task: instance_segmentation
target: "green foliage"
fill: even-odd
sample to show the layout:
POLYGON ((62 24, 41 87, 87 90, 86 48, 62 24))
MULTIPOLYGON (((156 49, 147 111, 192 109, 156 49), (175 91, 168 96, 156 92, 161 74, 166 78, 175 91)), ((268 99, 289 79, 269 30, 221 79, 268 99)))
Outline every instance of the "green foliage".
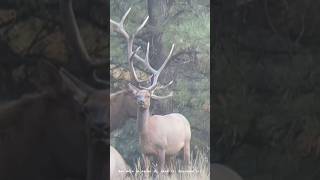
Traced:
POLYGON ((124 127, 111 134, 111 144, 115 147, 116 147, 119 152, 123 157, 126 161, 130 165, 133 167, 133 164, 140 154, 139 152, 138 139, 138 134, 136 126, 135 120, 129 120, 125 125, 124 127))
POLYGON ((176 88, 174 99, 177 103, 176 104, 178 109, 182 109, 186 106, 189 106, 194 108, 198 110, 200 110, 202 105, 207 101, 209 100, 210 96, 209 97, 210 92, 208 86, 210 82, 209 79, 203 79, 199 80, 187 81, 178 81, 175 90, 176 88))
MULTIPOLYGON (((210 17, 209 12, 202 12, 196 16, 193 14, 188 14, 181 18, 175 22, 166 27, 166 32, 167 32, 164 37, 166 42, 170 42, 175 42, 177 46, 177 47, 182 48, 180 49, 186 48, 191 46, 198 50, 203 51, 203 53, 209 53, 210 43, 210 17)), ((171 43, 168 43, 167 45, 168 49, 171 43)))

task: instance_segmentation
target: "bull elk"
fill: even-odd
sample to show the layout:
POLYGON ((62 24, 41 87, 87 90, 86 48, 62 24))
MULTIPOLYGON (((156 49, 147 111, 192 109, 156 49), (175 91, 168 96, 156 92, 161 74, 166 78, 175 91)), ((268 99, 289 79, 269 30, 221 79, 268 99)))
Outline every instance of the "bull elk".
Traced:
MULTIPOLYGON (((176 155, 180 151, 183 149, 184 153, 184 159, 187 164, 190 160, 190 149, 191 131, 189 121, 181 114, 177 113, 173 113, 162 116, 160 115, 151 115, 149 110, 150 108, 150 102, 151 98, 156 99, 164 99, 172 96, 172 92, 166 96, 158 96, 153 93, 157 88, 162 88, 168 86, 158 86, 158 79, 161 72, 170 59, 175 45, 173 44, 169 54, 159 69, 157 70, 152 67, 149 62, 149 42, 147 46, 145 58, 142 58, 136 54, 140 47, 133 51, 133 45, 134 39, 137 34, 143 27, 147 23, 148 16, 132 35, 129 35, 124 28, 124 22, 131 9, 131 7, 124 15, 119 22, 109 19, 113 29, 123 35, 127 39, 128 53, 127 51, 130 74, 135 84, 139 84, 143 81, 138 78, 133 65, 133 59, 136 58, 145 65, 152 74, 151 79, 152 81, 150 87, 144 87, 139 85, 139 88, 130 83, 128 85, 132 92, 136 96, 137 110, 137 123, 139 135, 139 141, 144 161, 146 164, 147 155, 152 155, 156 156, 160 164, 159 168, 160 170, 164 168, 165 160, 166 156, 176 155)), ((171 81, 168 85, 169 85, 173 82, 171 81)))
MULTIPOLYGON (((156 89, 155 82, 154 80, 152 85, 146 88, 140 89, 130 84, 129 85, 133 93, 136 96, 138 108, 137 113, 137 120, 139 136, 139 141, 140 145, 143 155, 144 160, 146 163, 145 155, 153 155, 157 157, 159 162, 159 169, 163 169, 165 161, 165 156, 169 156, 176 155, 183 147, 184 157, 184 161, 189 164, 190 158, 190 149, 191 131, 189 121, 181 114, 177 113, 173 113, 165 115, 151 115, 149 110, 150 106, 150 102, 151 98, 156 99, 163 99, 172 96, 172 93, 166 96, 158 96, 153 93, 156 89)), ((160 68, 156 73, 160 73, 162 69, 160 68)))
POLYGON ((221 164, 214 163, 210 165, 211 170, 210 175, 213 180, 243 180, 241 176, 236 172, 228 167, 221 164))
POLYGON ((128 169, 129 171, 129 167, 124 160, 118 151, 112 146, 110 146, 110 180, 120 180, 125 178, 126 172, 128 169))

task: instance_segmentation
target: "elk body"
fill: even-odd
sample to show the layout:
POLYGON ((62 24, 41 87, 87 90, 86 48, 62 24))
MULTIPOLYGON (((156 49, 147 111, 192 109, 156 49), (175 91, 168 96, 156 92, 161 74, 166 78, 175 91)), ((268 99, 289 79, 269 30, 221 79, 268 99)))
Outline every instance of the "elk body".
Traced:
POLYGON ((110 180, 120 180, 125 178, 125 171, 129 170, 129 167, 124 160, 118 151, 112 146, 110 146, 110 180))
POLYGON ((243 180, 241 176, 236 172, 228 167, 221 164, 214 163, 210 165, 211 170, 210 172, 212 180, 243 180))
POLYGON ((122 127, 129 118, 136 118, 137 116, 137 112, 136 101, 134 96, 129 89, 125 89, 111 94, 110 97, 110 127, 111 131, 112 131, 118 128, 122 127))

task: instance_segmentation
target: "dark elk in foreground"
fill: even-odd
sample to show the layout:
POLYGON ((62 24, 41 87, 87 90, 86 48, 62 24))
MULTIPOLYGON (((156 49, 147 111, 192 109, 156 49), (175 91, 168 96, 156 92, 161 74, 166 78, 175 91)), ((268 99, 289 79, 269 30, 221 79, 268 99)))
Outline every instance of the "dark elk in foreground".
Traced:
MULTIPOLYGON (((100 64, 96 62, 102 61, 90 57, 84 44, 79 31, 72 8, 72 0, 60 0, 62 18, 62 22, 64 29, 65 33, 65 37, 70 48, 72 56, 78 61, 74 62, 74 67, 89 67, 93 68, 100 65, 100 64)), ((110 130, 112 131, 121 127, 122 127, 129 118, 136 118, 136 111, 135 100, 133 96, 130 92, 130 89, 126 89, 110 94, 109 88, 106 90, 101 90, 98 92, 93 94, 93 96, 97 96, 97 102, 98 100, 98 96, 102 96, 102 100, 110 95, 110 102, 104 102, 99 105, 99 107, 110 108, 110 118, 109 122, 105 121, 108 126, 110 125, 110 130)), ((99 79, 95 78, 97 82, 109 83, 99 79)), ((104 69, 108 64, 106 63, 102 63, 104 69)))
POLYGON ((120 180, 124 179, 126 175, 125 172, 130 169, 128 165, 127 165, 125 161, 118 151, 112 146, 110 146, 110 180, 120 180))
MULTIPOLYGON (((111 130, 121 126, 128 117, 136 115, 136 109, 135 102, 127 89, 110 96, 110 90, 97 90, 92 88, 69 73, 65 70, 58 70, 54 68, 50 68, 49 73, 56 81, 54 88, 37 93, 26 95, 19 99, 5 104, 0 104, 0 180, 19 180, 23 179, 42 180, 59 180, 67 178, 80 179, 78 180, 93 179, 97 180, 104 179, 108 179, 106 166, 108 162, 106 156, 92 156, 94 151, 90 152, 89 146, 94 139, 90 138, 88 131, 95 129, 97 140, 106 141, 105 136, 108 132, 109 118, 111 122, 121 120, 112 124, 111 130), (118 117, 114 117, 116 114, 111 113, 109 117, 109 108, 113 109, 113 112, 118 112, 123 105, 128 105, 125 113, 118 117)), ((60 0, 67 42, 73 51, 73 56, 78 57, 92 67, 91 59, 88 55, 81 38, 72 9, 71 0, 60 0)), ((108 142, 102 142, 104 150, 109 148, 108 142)), ((102 155, 110 155, 107 153, 101 152, 102 155)))
MULTIPOLYGON (((61 91, 47 92, 27 95, 18 100, 1 105, 0 110, 0 128, 5 138, 2 140, 0 150, 0 179, 5 180, 31 179, 38 180, 47 180, 62 179, 68 177, 83 179, 86 177, 87 147, 87 122, 82 112, 82 108, 78 102, 73 99, 81 97, 71 91, 61 89, 61 91)), ((71 87, 75 84, 68 84, 72 80, 64 74, 62 74, 65 81, 64 87, 71 87)))
POLYGON ((210 165, 210 175, 211 179, 218 180, 243 180, 243 178, 236 172, 228 167, 221 164, 213 163, 211 164, 210 165))
MULTIPOLYGON (((55 77, 58 81, 57 89, 26 95, 17 100, 0 105, 0 177, 1 180, 16 180, 20 179, 49 180, 61 179, 69 177, 85 180, 87 175, 88 140, 88 128, 104 127, 109 118, 109 90, 96 90, 85 84, 66 71, 62 69, 55 77)), ((113 98, 117 105, 110 103, 111 108, 116 108, 118 104, 125 104, 125 98, 117 93, 113 98)), ((109 142, 105 142, 107 149, 109 142)), ((100 166, 105 167, 106 163, 100 166)), ((107 163, 107 156, 105 160, 107 163)), ((98 166, 93 164, 92 166, 98 166)))
POLYGON ((110 20, 112 27, 126 38, 128 46, 128 59, 131 78, 132 77, 133 83, 138 85, 138 88, 131 84, 128 85, 136 98, 137 108, 137 121, 139 136, 139 142, 145 164, 147 156, 151 155, 156 156, 160 164, 159 168, 161 171, 164 167, 166 156, 173 156, 183 149, 185 162, 189 164, 190 158, 190 149, 191 131, 189 121, 181 114, 177 113, 173 113, 162 116, 158 115, 151 115, 149 110, 150 108, 150 102, 151 98, 156 99, 164 99, 172 96, 172 93, 166 96, 158 96, 154 94, 154 91, 159 88, 158 83, 158 79, 160 74, 169 60, 173 51, 174 46, 173 44, 169 54, 159 69, 157 70, 151 67, 149 63, 149 42, 147 45, 145 58, 144 59, 137 55, 138 48, 133 52, 133 43, 135 35, 143 28, 148 19, 148 16, 139 28, 136 31, 136 33, 129 35, 124 28, 124 22, 131 9, 129 9, 122 18, 120 22, 117 22, 110 20), (138 79, 137 74, 135 71, 133 60, 135 58, 141 62, 152 72, 151 81, 151 85, 148 87, 141 86, 142 80, 138 79))

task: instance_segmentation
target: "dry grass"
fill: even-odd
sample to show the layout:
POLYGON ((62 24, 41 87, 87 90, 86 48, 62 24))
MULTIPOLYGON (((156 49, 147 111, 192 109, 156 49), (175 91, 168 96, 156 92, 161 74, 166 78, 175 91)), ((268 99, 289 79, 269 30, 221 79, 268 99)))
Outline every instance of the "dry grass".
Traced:
POLYGON ((209 159, 205 153, 201 152, 197 152, 195 156, 191 158, 191 163, 188 167, 184 166, 180 160, 176 160, 172 161, 167 165, 165 169, 167 171, 160 172, 156 172, 154 164, 150 163, 150 160, 147 164, 147 168, 146 169, 142 169, 142 165, 140 159, 138 159, 132 172, 126 179, 129 180, 150 180, 154 179, 161 180, 209 180, 210 178, 210 168, 209 159), (155 174, 159 174, 156 177, 155 174), (142 173, 145 172, 147 173, 142 173))

